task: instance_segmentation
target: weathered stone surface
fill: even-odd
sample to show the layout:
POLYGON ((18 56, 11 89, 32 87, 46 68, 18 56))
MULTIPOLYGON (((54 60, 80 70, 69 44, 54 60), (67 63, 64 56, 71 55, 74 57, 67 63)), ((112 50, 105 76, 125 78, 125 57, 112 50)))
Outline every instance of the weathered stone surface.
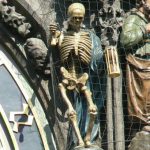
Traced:
POLYGON ((27 39, 27 40, 25 44, 25 48, 27 55, 29 61, 31 62, 35 69, 36 70, 45 74, 49 74, 50 69, 47 67, 48 61, 48 50, 45 44, 44 43, 41 39, 34 38, 31 38, 27 39))
POLYGON ((132 140, 129 146, 129 149, 127 150, 150 150, 150 132, 142 131, 140 132, 138 132, 134 138, 132 140))
POLYGON ((20 14, 16 12, 15 7, 9 6, 7 5, 7 1, 5 0, 0 0, 0 13, 4 22, 8 24, 10 26, 11 26, 17 30, 19 34, 22 34, 20 35, 25 36, 30 33, 31 24, 26 22, 26 18, 20 14))
POLYGON ((76 147, 72 150, 104 150, 96 145, 93 145, 88 148, 82 147, 76 147))
POLYGON ((26 9, 30 8, 31 9, 27 11, 33 16, 33 17, 37 19, 38 17, 38 20, 37 20, 45 31, 46 31, 47 35, 49 35, 49 25, 52 20, 56 17, 55 14, 54 8, 53 5, 54 1, 52 0, 15 0, 17 1, 26 9))

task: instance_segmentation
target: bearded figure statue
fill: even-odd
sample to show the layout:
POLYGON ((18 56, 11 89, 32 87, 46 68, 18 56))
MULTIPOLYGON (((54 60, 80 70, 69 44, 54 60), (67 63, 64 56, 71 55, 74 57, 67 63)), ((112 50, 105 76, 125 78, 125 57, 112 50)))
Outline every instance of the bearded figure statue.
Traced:
POLYGON ((150 129, 150 0, 138 0, 137 3, 137 9, 131 12, 131 13, 127 18, 124 23, 123 28, 122 26, 121 41, 122 45, 124 46, 127 53, 127 71, 126 69, 127 74, 127 78, 128 100, 128 108, 130 117, 138 122, 143 124, 143 130, 148 131, 149 133, 150 129))
POLYGON ((85 8, 82 4, 78 3, 74 3, 69 6, 68 11, 68 16, 67 27, 66 31, 58 31, 56 24, 50 24, 50 32, 52 37, 50 44, 52 46, 57 46, 59 53, 61 61, 60 73, 62 78, 60 83, 58 85, 62 98, 68 109, 68 117, 71 123, 73 130, 69 136, 70 140, 70 147, 66 149, 73 149, 72 148, 77 150, 86 149, 101 150, 100 146, 96 143, 97 139, 100 139, 100 116, 99 118, 100 111, 103 105, 105 95, 102 94, 104 89, 102 82, 103 74, 102 70, 103 66, 103 54, 100 41, 98 37, 91 31, 83 27, 83 23, 85 12, 85 8), (71 92, 71 98, 69 96, 71 92))

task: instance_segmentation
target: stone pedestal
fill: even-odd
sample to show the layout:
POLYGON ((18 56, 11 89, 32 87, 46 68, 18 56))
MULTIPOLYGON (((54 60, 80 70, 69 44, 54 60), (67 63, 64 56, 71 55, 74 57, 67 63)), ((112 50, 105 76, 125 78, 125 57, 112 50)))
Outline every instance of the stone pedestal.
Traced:
POLYGON ((134 138, 132 140, 129 146, 129 149, 127 150, 150 150, 150 132, 144 131, 140 131, 142 132, 138 132, 134 138))
POLYGON ((92 145, 88 148, 82 147, 76 147, 72 150, 103 150, 103 149, 96 145, 92 145))

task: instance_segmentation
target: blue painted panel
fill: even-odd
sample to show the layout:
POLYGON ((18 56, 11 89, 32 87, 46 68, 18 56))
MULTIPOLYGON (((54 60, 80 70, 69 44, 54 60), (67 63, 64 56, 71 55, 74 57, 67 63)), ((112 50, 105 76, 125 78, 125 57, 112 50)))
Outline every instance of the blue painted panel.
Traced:
MULTIPOLYGON (((7 70, 4 66, 1 66, 0 69, 0 103, 2 106, 8 118, 9 118, 10 112, 15 111, 22 111, 23 109, 23 103, 26 103, 23 96, 18 87, 11 76, 7 70)), ((32 126, 21 126, 18 133, 14 133, 16 138, 17 139, 20 150, 42 150, 44 149, 35 121, 34 120, 32 126)), ((12 127, 13 127, 13 123, 10 123, 12 127)), ((20 118, 16 117, 16 121, 17 120, 20 118)), ((21 119, 25 119, 24 117, 21 119)))

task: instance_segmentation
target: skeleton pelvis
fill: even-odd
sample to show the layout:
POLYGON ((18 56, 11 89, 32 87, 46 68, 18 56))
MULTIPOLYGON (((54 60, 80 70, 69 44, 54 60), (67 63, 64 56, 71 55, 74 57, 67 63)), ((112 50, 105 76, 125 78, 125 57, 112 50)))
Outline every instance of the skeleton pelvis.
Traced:
POLYGON ((84 73, 78 77, 75 77, 70 73, 63 67, 62 66, 60 70, 61 70, 62 77, 63 75, 63 81, 62 79, 63 84, 65 84, 68 90, 72 90, 76 89, 79 90, 84 86, 85 86, 86 83, 88 79, 88 74, 86 73, 84 73))

